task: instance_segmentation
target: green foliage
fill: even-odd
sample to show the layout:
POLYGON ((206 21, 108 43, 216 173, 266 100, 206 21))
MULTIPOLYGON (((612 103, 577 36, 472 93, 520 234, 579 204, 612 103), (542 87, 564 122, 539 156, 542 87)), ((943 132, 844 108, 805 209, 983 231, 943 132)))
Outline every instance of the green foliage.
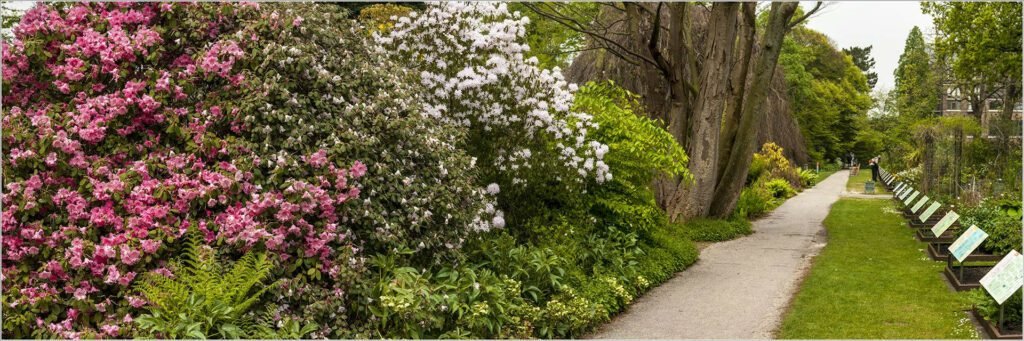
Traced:
MULTIPOLYGON (((529 8, 526 4, 519 2, 512 2, 508 4, 510 10, 520 12, 525 16, 530 18, 530 22, 527 27, 527 41, 531 48, 527 53, 528 57, 538 57, 538 65, 543 68, 551 68, 555 67, 566 68, 571 61, 585 46, 586 40, 584 34, 578 31, 570 29, 565 25, 541 15, 529 8)), ((560 4, 561 13, 571 13, 572 17, 580 22, 590 22, 599 14, 601 5, 594 2, 572 2, 560 4)), ((551 10, 550 5, 543 3, 536 3, 533 5, 544 11, 551 10)))
POLYGON ((825 35, 805 27, 797 27, 785 38, 779 58, 779 64, 784 71, 788 94, 792 102, 793 113, 808 144, 808 152, 814 160, 823 161, 845 156, 852 148, 859 132, 865 125, 867 111, 871 108, 870 87, 863 71, 848 54, 839 51, 825 35))
POLYGON ((766 182, 764 186, 773 197, 777 199, 786 199, 796 195, 796 191, 792 188, 787 180, 783 179, 773 179, 766 182))
MULTIPOLYGON (((977 310, 985 319, 994 324, 999 321, 999 316, 1000 306, 984 289, 978 288, 968 292, 967 296, 977 310)), ((1020 325, 1022 321, 1022 291, 1018 290, 1004 302, 1004 321, 1010 325, 1020 325)))
POLYGON ((909 34, 906 40, 904 50, 900 57, 895 74, 895 80, 896 106, 900 116, 912 120, 928 117, 934 109, 937 98, 937 76, 934 70, 921 30, 915 26, 909 34))
POLYGON ((504 338, 526 338, 533 332, 530 323, 540 311, 522 297, 519 282, 506 276, 500 276, 487 269, 472 265, 456 267, 442 267, 426 271, 413 268, 397 266, 393 255, 377 255, 369 262, 380 276, 364 296, 379 298, 368 302, 367 306, 372 315, 367 333, 354 335, 359 338, 439 338, 493 336, 504 338))
POLYGON ((728 220, 704 218, 699 218, 688 221, 681 227, 687 237, 694 241, 711 242, 716 242, 730 240, 735 238, 753 233, 750 222, 745 219, 732 219, 728 220))
POLYGON ((814 170, 808 169, 797 168, 797 173, 800 179, 801 187, 808 188, 814 186, 818 179, 818 174, 814 170))
POLYGON ((745 184, 748 186, 752 185, 764 176, 771 176, 768 173, 769 164, 767 159, 756 152, 752 159, 745 184))
POLYGON ((148 302, 146 308, 148 312, 135 319, 138 327, 150 336, 164 338, 241 338, 249 336, 253 322, 246 314, 265 292, 277 283, 264 284, 273 266, 265 254, 247 253, 228 269, 218 258, 213 249, 200 245, 197 238, 192 238, 180 261, 172 265, 174 276, 170 277, 154 272, 147 273, 137 285, 138 290, 148 302))
POLYGON ((948 62, 952 75, 956 82, 962 86, 961 90, 970 93, 977 91, 976 86, 984 86, 992 89, 1003 84, 1019 87, 1022 67, 1021 60, 1022 29, 1021 2, 922 2, 921 7, 924 12, 932 16, 935 27, 941 34, 936 35, 935 48, 937 55, 948 62))
POLYGON ((756 164, 761 169, 757 170, 757 177, 753 178, 748 174, 748 181, 753 184, 763 179, 784 179, 790 183, 792 187, 797 187, 801 186, 799 175, 797 169, 793 167, 783 153, 783 149, 773 142, 767 142, 762 147, 760 152, 754 154, 751 164, 756 164))
POLYGON ((777 201, 773 195, 763 186, 744 187, 737 202, 737 208, 735 212, 735 217, 746 219, 752 219, 760 217, 767 213, 777 205, 777 201))
MULTIPOLYGON (((687 176, 685 152, 658 123, 639 115, 635 96, 608 83, 591 83, 581 88, 576 95, 575 109, 591 114, 598 125, 592 136, 611 147, 604 160, 615 170, 614 178, 600 185, 588 184, 585 194, 567 193, 556 186, 534 186, 528 191, 517 192, 505 216, 517 216, 517 227, 470 236, 459 251, 457 261, 412 267, 408 258, 417 257, 416 250, 403 250, 371 256, 368 269, 370 280, 358 286, 350 294, 374 299, 353 306, 351 315, 362 324, 349 337, 486 338, 556 338, 577 337, 607 320, 650 286, 665 280, 696 260, 697 252, 692 242, 673 226, 655 203, 649 184, 659 174, 687 176)), ((537 174, 528 182, 542 184, 551 180, 537 174)))
POLYGON ((269 322, 257 324, 254 331, 251 335, 252 338, 261 339, 303 339, 319 328, 319 325, 311 321, 307 321, 303 325, 297 320, 289 318, 284 318, 280 328, 276 329, 271 326, 269 322))
POLYGON ((966 226, 976 225, 990 235, 981 245, 980 249, 993 254, 1004 255, 1015 249, 1019 251, 1022 241, 1020 210, 1021 201, 1017 200, 987 200, 982 202, 977 206, 961 210, 961 225, 966 226))
POLYGON ((861 47, 855 46, 848 48, 843 48, 842 51, 851 57, 854 64, 865 73, 866 80, 869 88, 873 88, 877 82, 877 73, 871 71, 875 65, 875 59, 870 56, 873 46, 870 45, 866 47, 861 47))
POLYGON ((390 18, 405 16, 415 9, 409 7, 388 3, 382 3, 380 4, 374 4, 361 8, 358 12, 358 20, 364 24, 370 32, 378 32, 387 31, 394 27, 395 22, 390 18))
POLYGON ((641 115, 639 97, 617 86, 611 81, 605 82, 591 82, 580 88, 576 95, 575 110, 591 114, 599 125, 594 137, 608 145, 610 150, 604 161, 610 165, 615 164, 615 177, 633 184, 646 186, 659 172, 667 175, 689 177, 689 173, 685 165, 689 162, 685 151, 665 129, 663 122, 652 120, 641 115))

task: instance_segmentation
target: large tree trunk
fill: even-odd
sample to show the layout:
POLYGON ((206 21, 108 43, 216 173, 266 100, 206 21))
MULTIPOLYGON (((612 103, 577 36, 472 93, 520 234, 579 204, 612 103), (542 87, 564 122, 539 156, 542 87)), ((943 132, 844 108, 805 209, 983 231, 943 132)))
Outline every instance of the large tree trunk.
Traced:
MULTIPOLYGON (((693 183, 685 184, 683 188, 683 202, 682 217, 686 219, 708 215, 718 176, 717 171, 719 140, 722 123, 722 117, 729 92, 730 69, 733 59, 733 54, 736 38, 739 3, 733 2, 720 2, 713 4, 706 48, 707 56, 699 77, 699 92, 695 101, 694 116, 691 120, 689 142, 686 146, 690 158, 688 167, 694 179, 693 183)), ((674 220, 679 216, 673 215, 674 220)))
POLYGON ((733 63, 733 69, 730 81, 730 98, 724 113, 719 149, 718 172, 717 178, 721 178, 728 160, 729 152, 732 148, 737 131, 742 109, 742 105, 749 77, 748 73, 756 37, 756 26, 755 21, 756 2, 745 2, 742 6, 743 21, 741 25, 737 46, 739 53, 733 63))
POLYGON ((775 3, 772 4, 760 54, 757 59, 752 82, 745 97, 735 142, 729 156, 729 161, 717 186, 711 209, 711 215, 723 218, 728 217, 734 210, 745 180, 756 145, 758 127, 764 114, 762 110, 767 98, 769 86, 774 75, 784 36, 789 29, 788 25, 798 5, 796 2, 775 3))

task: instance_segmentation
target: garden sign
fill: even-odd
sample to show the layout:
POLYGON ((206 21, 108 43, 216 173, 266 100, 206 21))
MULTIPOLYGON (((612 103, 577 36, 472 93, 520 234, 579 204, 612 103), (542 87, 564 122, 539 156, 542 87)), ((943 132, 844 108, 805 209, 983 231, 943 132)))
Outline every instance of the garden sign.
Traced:
POLYGON ((949 250, 954 257, 960 262, 962 263, 967 256, 971 253, 988 237, 987 233, 973 224, 969 229, 962 234, 953 244, 949 246, 949 250))
POLYGON ((921 222, 924 222, 928 220, 941 205, 939 202, 935 201, 923 212, 919 218, 921 222))
POLYGON ((959 216, 956 212, 950 211, 938 222, 933 226, 931 230, 936 237, 937 237, 946 231, 959 217, 959 216))
POLYGON ((1000 304, 1001 304, 1014 293, 1024 285, 1024 255, 1022 255, 1015 250, 1012 250, 981 279, 980 283, 993 298, 1000 304))
POLYGON ((921 200, 920 200, 911 208, 911 212, 913 213, 917 213, 920 208, 929 200, 929 197, 925 195, 926 196, 923 196, 921 200))

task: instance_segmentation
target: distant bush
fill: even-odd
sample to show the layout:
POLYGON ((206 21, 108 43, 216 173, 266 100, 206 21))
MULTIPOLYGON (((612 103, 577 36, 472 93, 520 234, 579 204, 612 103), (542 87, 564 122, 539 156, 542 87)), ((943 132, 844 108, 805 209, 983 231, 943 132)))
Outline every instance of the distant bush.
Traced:
POLYGON ((777 199, 786 199, 796 195, 796 191, 793 189, 788 181, 784 179, 773 179, 766 182, 764 186, 773 197, 777 199))
POLYGON ((752 164, 756 163, 763 164, 764 170, 759 173, 759 177, 754 179, 751 183, 756 183, 756 180, 765 178, 766 176, 773 179, 785 179, 794 188, 801 188, 801 184, 800 177, 795 166, 794 168, 783 153, 783 148, 772 142, 767 142, 762 147, 760 152, 756 153, 753 157, 752 164))
POLYGON ((797 168, 797 172, 799 176, 802 187, 806 188, 814 186, 818 179, 818 173, 812 170, 808 169, 797 168))

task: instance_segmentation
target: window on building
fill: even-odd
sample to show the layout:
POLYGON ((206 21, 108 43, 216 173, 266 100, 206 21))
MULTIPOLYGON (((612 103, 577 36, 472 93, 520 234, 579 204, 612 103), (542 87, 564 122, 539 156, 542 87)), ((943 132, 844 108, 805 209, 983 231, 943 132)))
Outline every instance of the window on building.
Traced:
POLYGON ((953 100, 947 100, 946 107, 947 110, 960 110, 960 105, 959 101, 953 100))
POLYGON ((1002 110, 1003 108, 1003 103, 1001 100, 995 99, 994 100, 990 100, 988 104, 989 108, 987 109, 992 110, 1002 110))

